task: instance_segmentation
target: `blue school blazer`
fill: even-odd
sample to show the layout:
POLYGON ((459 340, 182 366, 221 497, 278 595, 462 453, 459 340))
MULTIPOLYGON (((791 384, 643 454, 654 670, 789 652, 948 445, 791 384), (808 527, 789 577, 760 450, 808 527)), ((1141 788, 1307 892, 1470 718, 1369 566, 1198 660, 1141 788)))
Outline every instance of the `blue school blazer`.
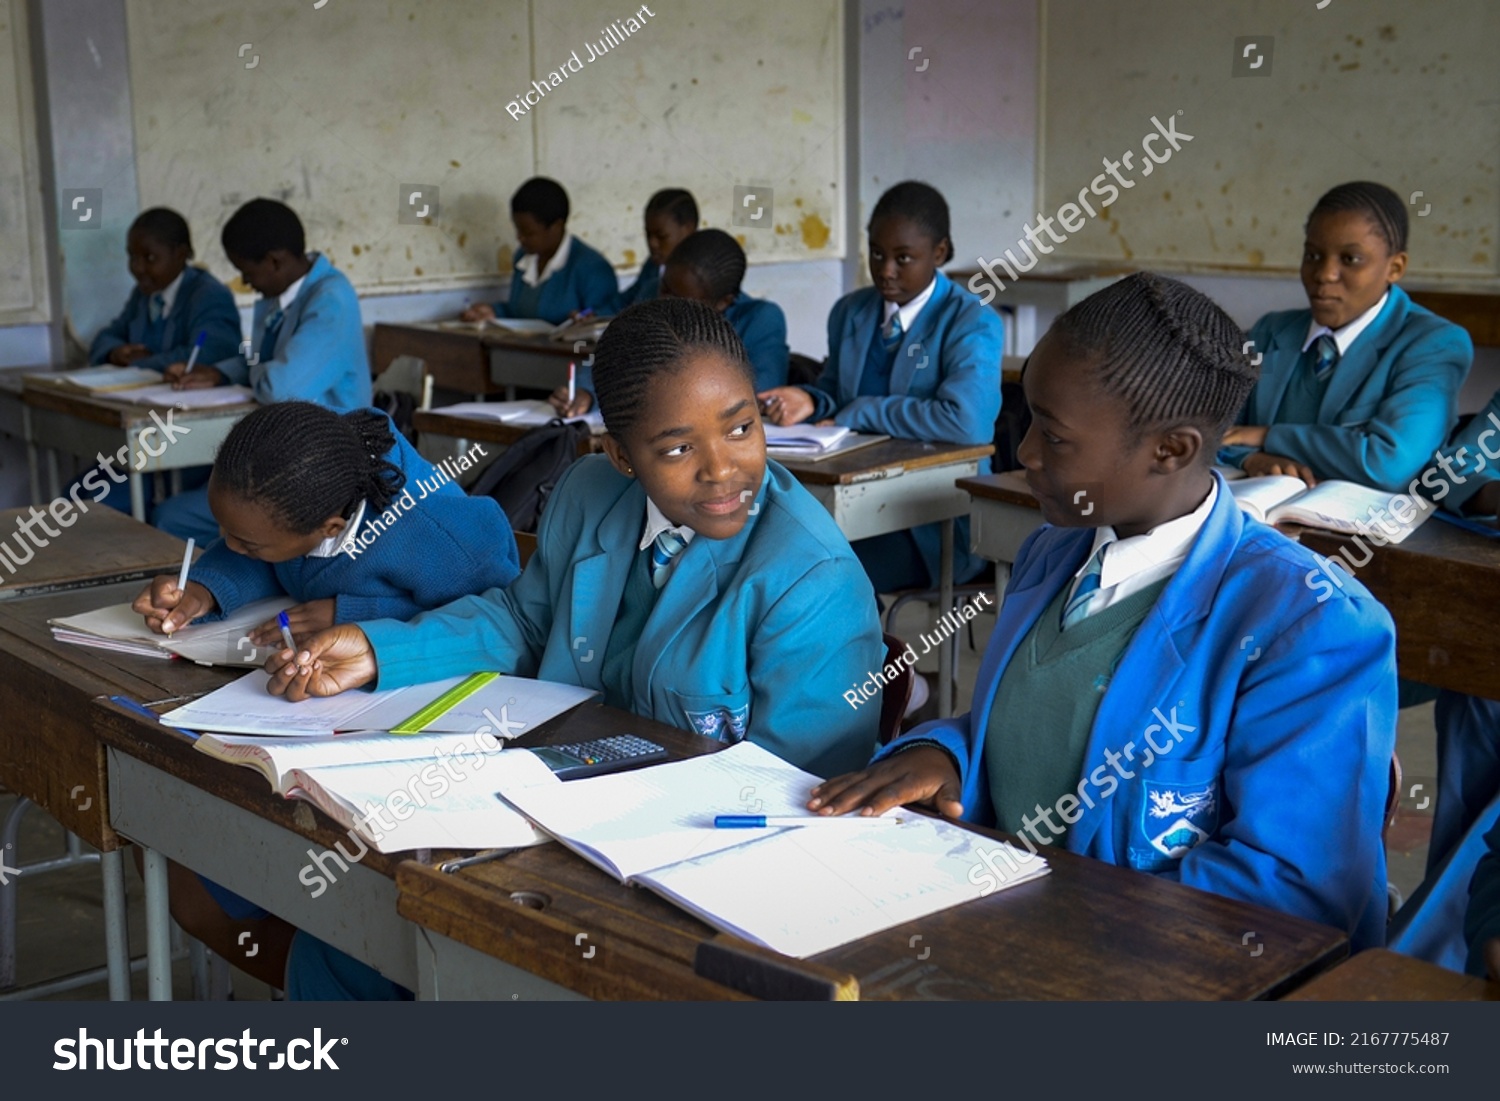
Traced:
POLYGON ((221 537, 209 546, 190 571, 189 579, 203 584, 216 599, 218 611, 204 620, 219 619, 252 602, 286 593, 295 603, 334 598, 336 624, 380 617, 405 619, 468 594, 510 584, 520 573, 518 552, 509 520, 494 499, 468 496, 450 477, 437 471, 393 426, 395 444, 383 457, 402 470, 404 489, 385 515, 366 510, 356 535, 360 543, 330 558, 304 556, 273 564, 233 552, 221 537))
MULTIPOLYGON (((610 310, 620 294, 617 276, 610 262, 600 253, 575 236, 572 240, 567 264, 539 284, 540 296, 535 314, 522 314, 511 307, 520 297, 525 285, 517 270, 512 276, 509 301, 491 303, 496 317, 520 317, 535 316, 554 324, 566 322, 572 312, 590 308, 602 313, 610 310)), ((517 262, 526 254, 522 249, 514 255, 517 262)))
POLYGON ((295 300, 286 308, 270 360, 258 358, 267 320, 278 307, 277 300, 261 297, 254 306, 249 347, 254 364, 242 353, 214 364, 229 383, 251 386, 257 400, 266 403, 293 400, 311 401, 342 412, 370 406, 372 398, 371 378, 357 295, 349 280, 321 253, 310 253, 315 259, 295 300))
MULTIPOLYGON (((862 567, 827 512, 779 464, 771 461, 747 525, 731 540, 694 539, 680 556, 634 651, 632 712, 731 743, 747 738, 821 777, 862 766, 877 740, 879 702, 851 707, 842 694, 882 667, 885 652, 873 592, 862 567)), ((578 460, 560 480, 542 516, 537 551, 516 583, 463 599, 404 624, 386 620, 361 624, 376 653, 382 689, 491 668, 601 690, 603 658, 646 520, 646 496, 638 481, 619 474, 603 455, 578 460)))
POLYGON ((742 341, 755 372, 755 383, 757 392, 786 384, 789 370, 789 353, 786 318, 780 306, 768 300, 754 298, 741 291, 725 311, 724 316, 732 325, 742 341))
POLYGON ((660 267, 651 261, 649 255, 636 279, 627 289, 618 292, 608 311, 616 313, 637 302, 650 300, 659 297, 660 267))
POLYGON ((1465 937, 1470 946, 1467 970, 1476 975, 1485 975, 1484 945, 1491 938, 1500 937, 1500 823, 1484 837, 1489 851, 1481 859, 1474 875, 1470 892, 1470 903, 1465 923, 1465 937))
MULTIPOLYGON (((132 366, 159 371, 175 363, 187 361, 200 331, 207 334, 198 360, 206 364, 234 355, 240 343, 240 318, 231 292, 210 273, 192 266, 185 268, 171 312, 166 317, 163 338, 152 354, 135 362, 132 366)), ((131 293, 120 315, 96 336, 90 348, 90 364, 104 364, 113 349, 124 344, 144 344, 149 318, 149 299, 136 288, 131 293)))
POLYGON ((1399 286, 1392 286, 1384 310, 1353 343, 1332 374, 1315 424, 1277 424, 1274 420, 1293 372, 1299 368, 1311 315, 1307 309, 1271 313, 1259 320, 1248 335, 1263 358, 1260 376, 1237 423, 1271 426, 1262 450, 1304 462, 1321 478, 1344 479, 1394 492, 1407 489, 1445 440, 1456 421, 1456 396, 1472 364, 1472 341, 1465 330, 1413 303, 1399 286))
MULTIPOLYGON (((1337 571, 1342 588, 1325 577, 1314 555, 1272 529, 1244 517, 1220 478, 1217 502, 1187 557, 1141 624, 1106 685, 1093 725, 1065 843, 1067 850, 1345 929, 1358 949, 1384 943, 1387 907, 1386 866, 1381 827, 1395 737, 1397 687, 1393 624, 1387 612, 1360 583, 1337 571)), ((1046 526, 1032 535, 1021 549, 976 681, 974 712, 925 725, 881 750, 880 758, 925 741, 945 748, 958 763, 966 821, 994 824, 983 744, 1001 675, 1031 627, 1091 552, 1094 530, 1046 526)))
POLYGON ((1485 409, 1475 414, 1439 453, 1446 463, 1434 461, 1423 473, 1421 487, 1425 495, 1453 512, 1461 512, 1465 504, 1484 486, 1500 477, 1500 391, 1496 391, 1485 409))

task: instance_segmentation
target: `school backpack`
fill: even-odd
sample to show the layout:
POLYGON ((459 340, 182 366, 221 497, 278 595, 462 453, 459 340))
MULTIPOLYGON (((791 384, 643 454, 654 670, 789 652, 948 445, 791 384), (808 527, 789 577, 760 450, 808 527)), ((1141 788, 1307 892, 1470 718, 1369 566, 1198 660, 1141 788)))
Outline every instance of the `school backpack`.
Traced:
POLYGON ((587 424, 555 419, 548 424, 528 431, 496 459, 476 481, 469 491, 470 496, 489 496, 498 502, 516 531, 534 533, 551 492, 568 467, 586 451, 591 436, 587 424))

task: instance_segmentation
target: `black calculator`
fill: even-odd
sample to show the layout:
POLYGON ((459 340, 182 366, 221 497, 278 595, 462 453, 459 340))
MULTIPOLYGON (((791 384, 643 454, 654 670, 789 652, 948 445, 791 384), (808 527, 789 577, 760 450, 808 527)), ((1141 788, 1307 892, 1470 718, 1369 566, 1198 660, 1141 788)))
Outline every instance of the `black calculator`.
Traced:
POLYGON ((619 771, 639 765, 667 759, 668 753, 665 747, 633 735, 618 735, 590 741, 533 748, 532 752, 562 780, 574 779, 619 771))

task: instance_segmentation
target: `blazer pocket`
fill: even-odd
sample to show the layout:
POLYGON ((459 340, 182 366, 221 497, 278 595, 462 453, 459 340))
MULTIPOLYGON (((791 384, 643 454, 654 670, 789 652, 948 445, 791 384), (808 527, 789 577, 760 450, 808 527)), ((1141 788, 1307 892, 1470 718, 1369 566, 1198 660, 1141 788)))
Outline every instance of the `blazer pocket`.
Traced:
POLYGON ((716 694, 688 694, 669 689, 669 696, 676 710, 680 711, 686 727, 697 734, 730 744, 738 743, 746 737, 750 719, 750 692, 748 683, 740 689, 716 694))
POLYGON ((1363 426, 1375 417, 1380 405, 1379 400, 1349 407, 1340 413, 1337 419, 1338 426, 1346 428, 1354 428, 1363 426))
POLYGON ((1221 814, 1223 760, 1220 756, 1192 759, 1157 756, 1150 764, 1138 766, 1137 779, 1130 784, 1127 830, 1129 867, 1140 871, 1159 872, 1172 869, 1192 848, 1216 834, 1221 814))

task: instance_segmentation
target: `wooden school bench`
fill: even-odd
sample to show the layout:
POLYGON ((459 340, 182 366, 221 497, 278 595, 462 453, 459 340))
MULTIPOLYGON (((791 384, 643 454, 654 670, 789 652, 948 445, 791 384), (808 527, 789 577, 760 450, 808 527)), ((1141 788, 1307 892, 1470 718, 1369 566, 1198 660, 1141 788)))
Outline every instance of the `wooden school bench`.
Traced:
POLYGON ((1500 983, 1452 971, 1424 961, 1384 949, 1371 949, 1355 955, 1290 993, 1284 1000, 1305 1001, 1500 1001, 1500 983))

